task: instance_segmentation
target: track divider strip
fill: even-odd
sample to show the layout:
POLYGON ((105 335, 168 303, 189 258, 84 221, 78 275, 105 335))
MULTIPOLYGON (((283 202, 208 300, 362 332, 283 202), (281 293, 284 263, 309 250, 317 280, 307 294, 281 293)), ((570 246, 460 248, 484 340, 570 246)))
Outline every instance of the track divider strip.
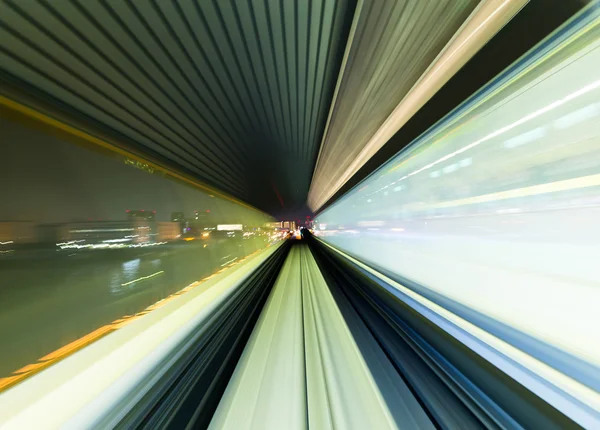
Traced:
POLYGON ((293 246, 265 307, 210 425, 213 429, 304 429, 308 428, 329 429, 394 429, 398 428, 321 273, 307 245, 300 243, 293 246))

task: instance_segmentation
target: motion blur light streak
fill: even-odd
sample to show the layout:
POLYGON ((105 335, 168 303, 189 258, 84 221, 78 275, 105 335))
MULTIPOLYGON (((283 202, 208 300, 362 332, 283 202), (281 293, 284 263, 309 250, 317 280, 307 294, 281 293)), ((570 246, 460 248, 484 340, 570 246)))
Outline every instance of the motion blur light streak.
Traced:
MULTIPOLYGON (((406 175, 399 179, 399 181, 403 180, 411 176, 419 173, 453 157, 477 146, 514 128, 554 109, 580 96, 600 87, 600 80, 598 80, 561 99, 554 102, 537 111, 527 115, 519 120, 493 132, 478 140, 455 151, 431 163, 426 165, 421 168, 406 175)), ((399 164, 396 168, 401 166, 399 164)))
POLYGON ((423 296, 385 276, 370 267, 334 248, 324 242, 326 246, 343 255, 373 275, 383 280, 392 288, 396 289, 415 301, 412 306, 437 325, 461 340, 464 344, 519 381, 547 400, 578 418, 578 422, 595 424, 599 421, 597 412, 600 406, 600 396, 598 392, 564 375, 498 338, 423 296), (576 399, 564 397, 563 391, 586 400, 583 404, 576 399), (549 385, 545 380, 553 380, 558 386, 549 385), (533 374, 527 369, 534 369, 537 374, 533 374), (586 405, 592 406, 591 411, 586 405))
POLYGON ((236 260, 237 258, 238 257, 234 258, 222 264, 221 263, 221 267, 226 266, 230 264, 236 260))
POLYGON ((237 430, 326 429, 543 429, 600 428, 600 175, 600 0, 512 0, 366 1, 360 0, 136 1, 72 0, 60 2, 0 0, 0 260, 0 427, 8 429, 233 429, 237 430))
MULTIPOLYGON (((339 136, 325 135, 309 194, 309 203, 315 212, 340 189, 394 134, 482 47, 526 4, 528 0, 485 0, 478 5, 462 26, 432 62, 414 84, 410 90, 395 101, 397 105, 387 112, 381 111, 384 120, 372 136, 365 136, 369 141, 363 142, 353 139, 354 147, 348 148, 348 141, 340 140, 339 136), (353 155, 340 164, 339 159, 345 153, 353 155)), ((369 125, 374 119, 364 122, 369 125)), ((333 105, 332 110, 337 106, 333 105)))
POLYGON ((538 133, 532 138, 532 130, 551 129, 553 124, 585 107, 596 103, 600 86, 593 64, 600 64, 597 10, 588 28, 582 24, 555 41, 552 55, 561 60, 549 61, 541 56, 524 74, 509 77, 475 97, 417 140, 409 150, 397 156, 353 190, 318 216, 318 221, 337 233, 323 235, 323 240, 410 285, 421 294, 437 297, 435 302, 448 309, 448 303, 455 303, 453 312, 516 348, 508 354, 594 411, 568 408, 560 396, 543 397, 586 427, 598 419, 600 379, 600 336, 592 327, 600 327, 600 315, 594 310, 599 302, 597 264, 600 260, 596 212, 600 182, 600 120, 590 114, 582 115, 567 134, 538 133), (458 168, 460 163, 441 167, 445 183, 434 182, 440 175, 416 176, 468 151, 472 161, 467 169, 458 168), (406 229, 401 241, 379 234, 364 225, 370 221, 406 229), (402 181, 407 185, 393 200, 386 199, 385 189, 402 181), (504 142, 529 141, 503 152, 504 142), (358 230, 359 235, 344 235, 341 226, 358 230), (513 86, 513 94, 501 91, 507 85, 513 86), (562 171, 559 161, 570 167, 562 171))
POLYGON ((147 276, 141 277, 137 279, 121 284, 121 286, 127 286, 143 280, 149 279, 164 273, 164 271, 161 271, 157 272, 147 276))
POLYGON ((580 189, 589 187, 600 186, 600 174, 594 175, 532 186, 483 195, 476 196, 468 198, 426 205, 420 204, 413 207, 416 209, 437 209, 496 201, 521 197, 533 196, 548 193, 580 189))

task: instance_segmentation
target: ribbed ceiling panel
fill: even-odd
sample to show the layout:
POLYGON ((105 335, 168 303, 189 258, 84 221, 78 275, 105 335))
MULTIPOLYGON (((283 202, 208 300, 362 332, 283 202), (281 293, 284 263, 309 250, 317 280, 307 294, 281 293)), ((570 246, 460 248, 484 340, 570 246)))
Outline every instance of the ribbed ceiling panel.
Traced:
POLYGON ((349 0, 272 1, 120 0, 2 1, 0 5, 0 76, 5 84, 9 82, 52 102, 56 107, 101 126, 118 140, 122 138, 211 184, 268 212, 292 210, 304 204, 316 155, 321 139, 355 3, 349 0))
POLYGON ((345 65, 340 77, 309 194, 309 205, 316 210, 337 190, 334 186, 377 130, 427 69, 478 4, 478 0, 440 0, 434 1, 412 0, 392 1, 365 1, 357 14, 357 20, 347 48, 345 65))

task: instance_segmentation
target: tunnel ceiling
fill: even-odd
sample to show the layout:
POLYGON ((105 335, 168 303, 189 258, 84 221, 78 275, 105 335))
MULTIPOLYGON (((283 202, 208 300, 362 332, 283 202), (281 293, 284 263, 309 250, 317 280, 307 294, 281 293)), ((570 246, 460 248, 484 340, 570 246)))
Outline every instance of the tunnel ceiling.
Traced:
POLYGON ((117 141, 126 140, 192 175, 270 213, 283 213, 297 210, 304 205, 355 6, 353 1, 192 1, 65 0, 61 1, 0 1, 0 67, 2 80, 48 100, 59 108, 100 127, 117 141))
POLYGON ((333 193, 372 136, 462 27, 483 5, 502 7, 505 3, 520 4, 526 0, 491 0, 479 4, 478 0, 402 1, 308 0, 304 1, 268 0, 96 0, 30 1, 0 0, 0 88, 11 98, 23 96, 28 103, 42 102, 52 114, 89 132, 202 181, 276 216, 296 214, 305 207, 308 195, 312 207, 317 210, 333 193))

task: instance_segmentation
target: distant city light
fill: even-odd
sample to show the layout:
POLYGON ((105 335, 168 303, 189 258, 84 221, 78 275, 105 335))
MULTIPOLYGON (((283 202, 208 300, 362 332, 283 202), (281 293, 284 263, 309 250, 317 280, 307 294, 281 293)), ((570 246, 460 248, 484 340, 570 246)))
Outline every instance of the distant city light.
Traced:
POLYGON ((243 229, 243 225, 241 224, 221 224, 217 225, 217 230, 222 231, 231 231, 236 230, 240 231, 243 229))

